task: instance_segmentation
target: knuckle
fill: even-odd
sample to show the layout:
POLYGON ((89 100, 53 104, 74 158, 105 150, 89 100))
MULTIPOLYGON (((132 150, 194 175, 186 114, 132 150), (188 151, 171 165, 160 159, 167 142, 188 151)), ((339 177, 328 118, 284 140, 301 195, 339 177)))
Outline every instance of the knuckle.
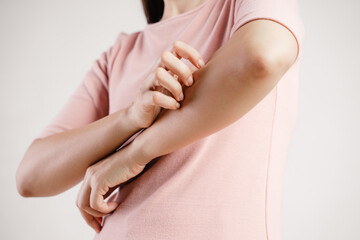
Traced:
POLYGON ((156 91, 155 90, 152 94, 152 102, 155 104, 157 104, 159 100, 159 93, 156 91))
POLYGON ((181 70, 182 76, 184 79, 185 80, 187 80, 192 74, 192 73, 188 67, 185 67, 181 70))
POLYGON ((84 209, 85 208, 84 204, 83 204, 80 202, 79 202, 76 204, 79 209, 84 209))
POLYGON ((188 79, 192 74, 192 71, 187 67, 185 71, 185 74, 188 79))
POLYGON ((165 60, 169 57, 167 56, 171 53, 168 51, 164 51, 163 53, 162 51, 161 57, 162 61, 167 61, 165 60))
POLYGON ((182 92, 182 88, 181 85, 177 85, 175 88, 175 90, 178 95, 182 92))
POLYGON ((197 60, 202 59, 201 54, 200 56, 200 52, 199 54, 195 49, 192 53, 193 59, 197 61, 197 60))
POLYGON ((172 107, 175 109, 179 108, 177 106, 178 102, 174 101, 173 102, 172 107))
POLYGON ((95 169, 90 167, 91 168, 88 168, 86 173, 87 177, 87 180, 90 185, 93 185, 98 183, 100 179, 100 175, 99 174, 95 169))
POLYGON ((195 47, 189 46, 189 48, 190 54, 191 54, 195 57, 199 57, 200 55, 198 51, 196 50, 198 49, 193 48, 195 47))
POLYGON ((95 174, 92 175, 90 183, 92 189, 93 188, 97 188, 101 179, 100 180, 100 175, 95 173, 95 174))
POLYGON ((139 174, 144 168, 144 165, 138 164, 135 165, 137 166, 134 166, 128 169, 128 171, 131 176, 135 176, 139 174))
MULTIPOLYGON (((152 93, 154 91, 148 91, 144 97, 144 99, 142 103, 142 107, 143 107, 142 109, 146 112, 148 112, 152 110, 152 106, 151 101, 153 101, 148 99, 151 99, 152 93)), ((139 120, 143 123, 144 121, 144 119, 139 120)))
POLYGON ((95 171, 92 167, 88 167, 86 170, 86 176, 91 177, 93 174, 94 176, 95 171))
POLYGON ((90 207, 95 210, 97 210, 97 205, 94 201, 90 201, 90 207))
POLYGON ((182 41, 178 40, 177 40, 173 42, 173 46, 177 48, 181 48, 182 44, 182 41))
POLYGON ((156 70, 155 74, 156 73, 155 77, 156 75, 156 78, 161 78, 162 76, 162 70, 163 68, 162 67, 158 67, 156 70))

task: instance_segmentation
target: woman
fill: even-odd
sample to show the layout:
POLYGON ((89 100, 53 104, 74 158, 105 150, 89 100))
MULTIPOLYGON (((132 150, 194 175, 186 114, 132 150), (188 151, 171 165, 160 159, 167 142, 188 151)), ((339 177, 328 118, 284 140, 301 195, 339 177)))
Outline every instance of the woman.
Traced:
POLYGON ((24 196, 48 196, 60 193, 83 181, 76 203, 84 219, 97 233, 94 239, 280 239, 282 179, 287 150, 296 119, 299 62, 302 52, 304 29, 296 0, 198 0, 166 0, 162 1, 143 1, 148 23, 144 30, 128 34, 120 33, 113 46, 98 59, 63 108, 48 126, 40 133, 27 150, 17 173, 18 191, 24 196), (181 108, 175 107, 179 101, 181 108))

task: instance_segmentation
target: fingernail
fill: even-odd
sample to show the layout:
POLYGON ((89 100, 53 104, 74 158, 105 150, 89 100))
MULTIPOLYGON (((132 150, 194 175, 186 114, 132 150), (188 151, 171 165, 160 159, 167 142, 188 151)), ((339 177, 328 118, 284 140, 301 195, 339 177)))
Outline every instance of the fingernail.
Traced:
POLYGON ((182 101, 184 97, 183 93, 181 92, 179 96, 180 101, 182 101))
POLYGON ((199 58, 198 63, 202 68, 205 64, 204 61, 201 59, 200 60, 199 58))
POLYGON ((193 83, 193 78, 191 74, 187 81, 188 82, 188 86, 191 86, 193 83))
POLYGON ((102 224, 102 220, 99 218, 97 217, 95 218, 97 222, 101 225, 102 224))
POLYGON ((180 108, 180 104, 178 103, 176 103, 176 107, 179 108, 180 108))

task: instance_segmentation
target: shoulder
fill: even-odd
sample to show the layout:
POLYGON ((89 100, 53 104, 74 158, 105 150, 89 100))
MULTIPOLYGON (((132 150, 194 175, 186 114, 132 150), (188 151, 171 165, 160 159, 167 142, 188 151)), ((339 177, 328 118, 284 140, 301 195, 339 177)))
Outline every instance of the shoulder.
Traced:
POLYGON ((129 48, 129 46, 133 45, 141 31, 139 31, 128 33, 122 31, 118 33, 114 42, 111 46, 108 52, 108 61, 110 69, 112 69, 112 66, 114 62, 119 55, 121 55, 121 51, 125 51, 124 50, 129 48))
POLYGON ((233 3, 234 9, 234 19, 232 27, 230 34, 230 38, 240 27, 254 20, 262 19, 266 20, 270 20, 277 23, 281 25, 291 32, 297 43, 298 47, 298 56, 301 56, 303 48, 305 36, 305 26, 302 17, 301 11, 298 0, 229 0, 233 3))

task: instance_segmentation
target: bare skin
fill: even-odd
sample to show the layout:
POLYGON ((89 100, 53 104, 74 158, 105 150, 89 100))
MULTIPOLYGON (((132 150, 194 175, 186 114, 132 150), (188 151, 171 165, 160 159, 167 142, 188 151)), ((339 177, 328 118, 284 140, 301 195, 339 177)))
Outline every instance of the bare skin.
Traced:
POLYGON ((203 66, 203 61, 199 53, 188 44, 176 44, 173 53, 164 52, 151 70, 147 78, 143 81, 135 101, 129 107, 116 112, 85 126, 63 132, 41 139, 35 139, 26 152, 17 170, 17 185, 19 193, 24 197, 37 196, 49 196, 58 194, 70 188, 80 182, 84 177, 87 168, 94 163, 110 155, 132 135, 143 128, 149 127, 158 115, 161 109, 175 110, 179 108, 178 103, 183 100, 182 84, 190 86, 189 82, 192 78, 192 74, 194 70, 203 66), (191 68, 181 61, 181 57, 188 58, 193 64, 191 68))
MULTIPOLYGON (((79 209, 81 214, 85 220, 96 232, 100 231, 101 218, 105 212, 109 213, 119 205, 115 202, 108 203, 104 201, 118 185, 134 177, 144 169, 145 165, 138 165, 137 162, 127 158, 130 161, 116 161, 118 154, 126 154, 126 147, 111 155, 98 163, 87 169, 82 185, 79 191, 76 203, 79 209), (106 178, 99 179, 100 173, 102 177, 106 178)), ((156 81, 160 87, 164 87, 161 93, 170 90, 174 96, 179 96, 182 91, 182 87, 178 81, 174 80, 172 75, 180 77, 187 86, 191 86, 193 81, 192 78, 192 72, 196 65, 200 70, 204 63, 198 52, 185 43, 177 40, 173 45, 173 53, 169 52, 163 52, 161 56, 162 61, 161 66, 156 69, 156 81), (194 64, 189 69, 184 63, 179 60, 184 57, 194 64)), ((146 117, 143 113, 147 114, 147 111, 138 111, 137 104, 133 104, 133 113, 142 113, 138 116, 146 117)), ((134 103, 142 103, 143 101, 139 100, 134 103)), ((140 95, 140 97, 146 97, 146 94, 140 95)), ((145 83, 145 90, 149 88, 145 83)))
POLYGON ((185 99, 182 103, 182 108, 177 111, 166 111, 161 113, 154 124, 139 135, 130 145, 134 145, 135 156, 141 152, 146 157, 138 164, 146 164, 154 158, 167 154, 220 130, 239 119, 256 105, 273 89, 281 78, 293 64, 297 55, 297 43, 290 31, 283 26, 271 20, 260 19, 249 22, 237 30, 229 41, 216 51, 204 67, 194 72, 194 86, 185 90, 185 99))
MULTIPOLYGON (((185 89, 185 98, 182 104, 182 108, 176 111, 164 111, 159 114, 158 119, 129 145, 105 159, 89 167, 84 180, 88 183, 79 191, 78 200, 82 198, 82 203, 77 205, 80 209, 83 204, 92 208, 88 213, 95 219, 111 212, 119 205, 115 202, 105 202, 104 200, 115 187, 137 175, 143 170, 145 165, 155 158, 175 151, 199 139, 210 135, 222 129, 236 121, 248 112, 270 92, 295 61, 297 54, 297 43, 293 35, 283 26, 273 21, 261 19, 249 22, 237 30, 229 41, 219 48, 205 66, 193 73, 195 83, 191 88, 185 89)), ((98 233, 101 229, 101 222, 87 220, 88 224, 98 233)))
POLYGON ((160 21, 167 19, 186 12, 198 6, 207 1, 208 0, 190 0, 192 1, 186 0, 164 0, 164 12, 162 17, 160 21))
MULTIPOLYGON (((43 186, 36 191, 22 191, 23 195, 33 196, 37 194, 42 195, 59 193, 78 183, 84 176, 84 181, 78 196, 77 205, 86 221, 95 231, 99 232, 101 228, 100 217, 112 211, 117 207, 116 203, 107 203, 103 200, 110 194, 115 187, 139 174, 147 163, 159 156, 169 153, 222 129, 240 118, 245 114, 267 95, 293 63, 296 55, 296 41, 289 31, 279 24, 266 20, 256 20, 241 27, 227 43, 216 52, 205 66, 193 73, 195 84, 184 92, 185 96, 181 109, 174 111, 163 110, 158 116, 157 120, 130 144, 118 152, 111 152, 107 154, 98 154, 95 158, 86 159, 85 155, 89 150, 88 146, 82 148, 78 146, 63 145, 61 149, 72 148, 67 156, 60 159, 61 170, 73 168, 73 162, 79 160, 70 157, 79 153, 84 162, 80 161, 81 166, 75 166, 79 169, 72 173, 70 183, 65 178, 54 184, 57 188, 55 192, 47 186, 45 181, 41 184, 35 181, 31 181, 33 186, 43 186), (216 95, 216 98, 209 98, 208 95, 216 95)), ((142 127, 133 123, 138 122, 130 116, 138 111, 124 111, 122 117, 118 116, 122 120, 115 125, 115 120, 104 121, 100 124, 89 127, 88 135, 83 134, 83 138, 78 138, 79 142, 91 139, 91 133, 97 136, 103 135, 106 142, 105 136, 111 136, 110 130, 121 125, 137 126, 129 130, 123 130, 123 135, 116 134, 117 139, 110 139, 109 142, 116 143, 114 148, 109 147, 112 151, 134 133, 142 127), (103 133, 93 133, 96 131, 103 131, 103 133)), ((181 4, 188 5, 192 1, 185 1, 165 0, 165 7, 163 20, 189 10, 185 8, 181 9, 181 4)), ((27 163, 22 167, 23 172, 19 182, 26 182, 42 165, 40 161, 35 167, 27 163)), ((55 147, 56 143, 53 139, 51 144, 43 145, 43 150, 55 147)), ((37 156, 34 152, 26 158, 35 160, 37 156)), ((205 1, 198 1, 198 5, 205 1)), ((60 166, 51 166, 56 169, 60 166)), ((178 100, 175 94, 174 99, 178 100)), ((95 154, 100 150, 96 149, 95 154)))

